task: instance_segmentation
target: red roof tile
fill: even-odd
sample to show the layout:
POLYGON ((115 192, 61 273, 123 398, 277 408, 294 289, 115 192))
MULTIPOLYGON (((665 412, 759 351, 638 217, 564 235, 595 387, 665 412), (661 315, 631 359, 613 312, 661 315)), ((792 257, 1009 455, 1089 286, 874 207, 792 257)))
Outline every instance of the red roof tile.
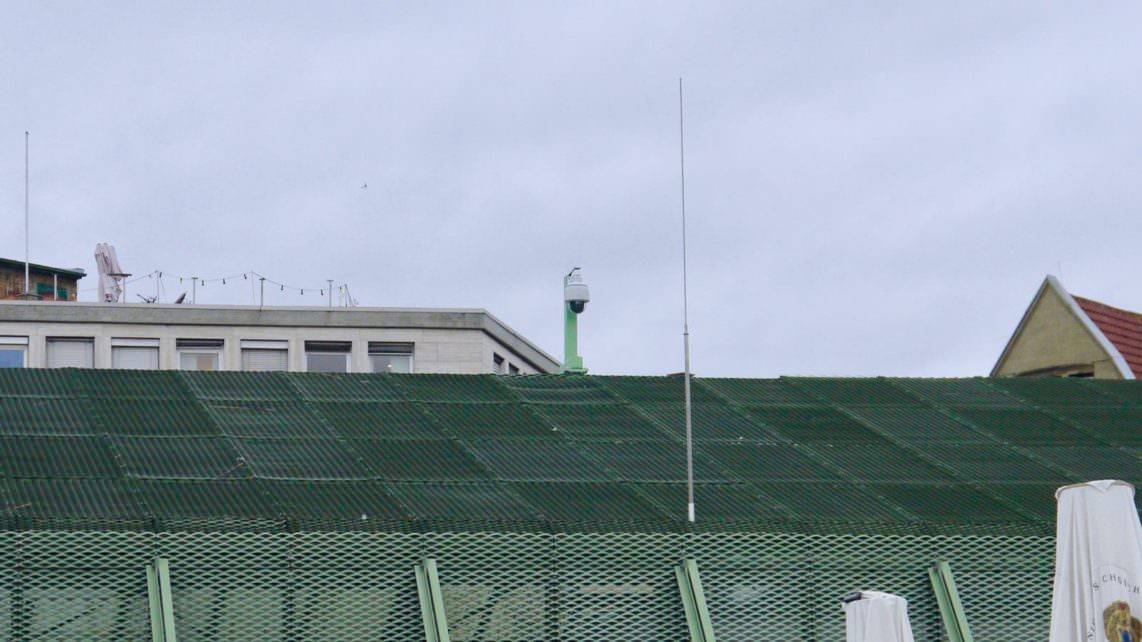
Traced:
POLYGON ((1119 309, 1099 302, 1072 295, 1074 299, 1092 321, 1118 350, 1136 377, 1142 378, 1142 314, 1119 309))

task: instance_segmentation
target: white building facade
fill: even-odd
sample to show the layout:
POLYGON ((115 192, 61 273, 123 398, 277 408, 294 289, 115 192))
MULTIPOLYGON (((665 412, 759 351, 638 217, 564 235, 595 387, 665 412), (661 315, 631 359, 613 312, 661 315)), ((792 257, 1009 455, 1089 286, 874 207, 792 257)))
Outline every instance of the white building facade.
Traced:
POLYGON ((559 372, 559 362, 484 310, 454 309, 341 308, 179 305, 163 304, 44 303, 23 301, 0 302, 0 367, 58 367, 209 370, 428 373, 475 374, 481 373, 524 374, 559 372))

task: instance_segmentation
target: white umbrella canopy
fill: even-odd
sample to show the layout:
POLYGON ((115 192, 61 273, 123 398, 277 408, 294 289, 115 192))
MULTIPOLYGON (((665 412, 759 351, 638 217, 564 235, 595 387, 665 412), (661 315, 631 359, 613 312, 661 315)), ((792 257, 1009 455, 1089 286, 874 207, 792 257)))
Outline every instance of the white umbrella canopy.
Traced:
POLYGON ((1058 507, 1055 572, 1049 642, 1140 642, 1142 636, 1142 559, 1142 530, 1134 500, 1135 489, 1131 484, 1116 480, 1102 480, 1062 487, 1056 493, 1058 507))
POLYGON ((893 594, 874 591, 862 591, 848 595, 845 599, 843 605, 846 617, 846 642, 914 642, 913 636, 907 612, 907 602, 905 598, 893 594))

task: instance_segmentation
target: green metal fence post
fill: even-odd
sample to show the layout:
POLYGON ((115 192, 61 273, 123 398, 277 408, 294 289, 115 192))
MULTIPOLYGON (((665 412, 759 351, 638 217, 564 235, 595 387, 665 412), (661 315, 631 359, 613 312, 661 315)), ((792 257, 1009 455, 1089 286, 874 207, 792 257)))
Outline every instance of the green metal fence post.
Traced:
POLYGON ((156 558, 146 568, 148 588, 148 595, 153 642, 177 642, 177 638, 173 610, 168 562, 163 558, 156 558))
POLYGON ((938 561, 929 568, 928 572, 934 591, 940 613, 948 635, 949 642, 973 642, 971 631, 951 573, 950 566, 947 561, 938 561))
POLYGON ((444 604, 435 561, 433 558, 426 558, 414 567, 419 598, 425 630, 426 642, 450 642, 447 621, 444 609, 444 604))
POLYGON ((697 564, 693 558, 687 558, 674 568, 690 633, 691 642, 716 642, 707 604, 702 587, 697 564))

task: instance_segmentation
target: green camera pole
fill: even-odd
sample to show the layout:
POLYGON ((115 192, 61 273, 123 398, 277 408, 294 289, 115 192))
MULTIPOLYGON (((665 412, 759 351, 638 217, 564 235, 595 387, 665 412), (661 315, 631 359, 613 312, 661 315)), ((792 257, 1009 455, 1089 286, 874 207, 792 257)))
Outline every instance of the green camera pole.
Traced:
MULTIPOLYGON (((577 338, 577 320, 578 314, 572 310, 572 304, 565 300, 563 306, 565 314, 564 361, 562 372, 573 374, 584 374, 588 371, 583 365, 582 358, 578 355, 577 338)), ((564 287, 566 288, 574 271, 564 277, 564 287)))

